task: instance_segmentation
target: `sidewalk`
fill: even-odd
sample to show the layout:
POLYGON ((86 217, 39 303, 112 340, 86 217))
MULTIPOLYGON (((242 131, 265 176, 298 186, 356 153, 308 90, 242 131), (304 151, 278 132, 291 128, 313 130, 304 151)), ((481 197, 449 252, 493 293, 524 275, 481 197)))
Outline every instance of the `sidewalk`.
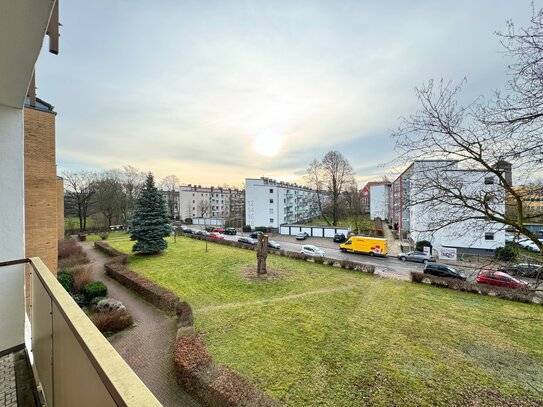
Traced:
POLYGON ((136 294, 108 277, 104 271, 104 263, 110 259, 93 248, 93 242, 81 242, 80 244, 91 260, 91 266, 94 280, 103 282, 108 287, 108 296, 120 300, 126 307, 134 319, 136 326, 119 333, 109 338, 111 344, 164 406, 199 406, 188 394, 183 391, 176 381, 173 369, 172 353, 177 329, 176 320, 142 299, 136 294))

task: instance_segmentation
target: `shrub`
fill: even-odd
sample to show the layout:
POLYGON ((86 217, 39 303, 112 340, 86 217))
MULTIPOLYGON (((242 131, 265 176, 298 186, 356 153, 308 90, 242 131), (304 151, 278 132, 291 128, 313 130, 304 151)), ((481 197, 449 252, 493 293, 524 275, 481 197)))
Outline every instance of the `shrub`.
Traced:
POLYGON ((507 245, 504 247, 498 247, 495 251, 495 256, 496 260, 501 261, 509 262, 515 260, 517 254, 515 250, 512 246, 513 245, 507 245))
POLYGON ((81 247, 77 247, 81 250, 71 252, 67 257, 59 258, 59 269, 68 269, 74 267, 78 265, 86 264, 90 262, 90 260, 85 252, 83 252, 81 247))
POLYGON ((58 244, 58 260, 66 258, 75 253, 81 253, 82 251, 82 247, 80 247, 77 243, 72 240, 61 240, 58 244))
POLYGON ((105 312, 99 312, 93 313, 90 317, 91 320, 98 329, 103 333, 116 333, 133 325, 133 319, 129 313, 124 309, 120 309, 115 311, 105 312))
POLYGON ((90 302, 91 305, 97 306, 99 302, 107 298, 108 297, 97 297, 93 298, 90 302))
POLYGON ((340 267, 344 269, 348 268, 348 261, 346 260, 341 260, 340 263, 340 267))
POLYGON ((84 287, 88 284, 92 282, 92 275, 91 270, 87 267, 82 266, 78 266, 71 269, 71 274, 73 277, 73 291, 76 293, 81 293, 84 287))
POLYGON ((420 272, 411 272, 410 274, 412 282, 418 283, 422 283, 423 280, 425 276, 424 273, 420 272))
POLYGON ((321 257, 319 256, 314 258, 314 262, 318 264, 323 264, 325 259, 323 258, 325 257, 321 257))
POLYGON ((64 287, 67 292, 72 292, 73 289, 74 279, 72 275, 68 273, 64 272, 59 272, 57 275, 57 279, 62 286, 64 287))
POLYGON ((426 240, 416 241, 416 250, 421 252, 423 251, 425 246, 431 247, 430 248, 430 253, 432 253, 432 243, 426 240))
POLYGON ((107 297, 107 288, 102 282, 96 281, 88 283, 84 286, 82 292, 85 297, 85 300, 88 302, 92 301, 93 298, 100 297, 107 297))
POLYGON ((264 226, 257 226, 256 228, 255 226, 255 231, 260 231, 264 233, 267 233, 268 232, 268 228, 264 226))
POLYGON ((101 239, 102 240, 106 240, 108 238, 109 234, 110 233, 104 232, 103 233, 99 233, 101 234, 99 235, 101 239))
POLYGON ((72 296, 73 300, 77 303, 78 306, 82 307, 86 305, 85 297, 81 294, 73 294, 72 296))

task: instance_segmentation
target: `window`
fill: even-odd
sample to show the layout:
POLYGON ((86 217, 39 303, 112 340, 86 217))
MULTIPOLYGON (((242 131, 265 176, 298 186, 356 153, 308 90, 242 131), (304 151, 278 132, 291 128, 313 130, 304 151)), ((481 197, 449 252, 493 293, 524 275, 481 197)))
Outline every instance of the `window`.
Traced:
POLYGON ((494 233, 488 232, 486 233, 485 234, 485 240, 494 240, 494 233))
POLYGON ((274 219, 272 218, 270 218, 270 223, 273 223, 274 221, 274 219))
POLYGON ((272 199, 270 199, 269 202, 272 203, 275 201, 272 199))
POLYGON ((272 208, 270 208, 269 213, 272 214, 274 213, 274 209, 272 208))
POLYGON ((194 205, 195 201, 195 200, 193 200, 192 202, 194 205))
POLYGON ((270 188, 269 191, 271 193, 275 192, 274 191, 273 188, 270 188))
MULTIPOLYGON (((195 207, 193 207, 193 210, 195 210, 195 207)), ((193 214, 193 216, 194 216, 194 215, 193 214)))
POLYGON ((488 185, 493 184, 494 184, 494 177, 490 176, 486 177, 485 176, 485 180, 484 183, 488 185))

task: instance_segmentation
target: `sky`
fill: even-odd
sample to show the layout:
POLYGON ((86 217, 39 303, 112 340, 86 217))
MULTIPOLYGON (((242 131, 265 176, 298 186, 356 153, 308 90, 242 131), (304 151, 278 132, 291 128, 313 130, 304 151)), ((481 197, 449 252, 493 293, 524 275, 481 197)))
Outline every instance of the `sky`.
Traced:
MULTIPOLYGON (((389 162, 396 157, 391 132, 400 125, 400 118, 415 113, 418 107, 413 89, 432 79, 467 80, 462 96, 465 103, 503 87, 507 78, 508 57, 504 55, 495 31, 506 31, 509 18, 518 26, 527 26, 532 12, 530 0, 428 1, 295 1, 202 1, 76 0, 61 3, 61 37, 58 57, 43 51, 36 67, 37 95, 56 107, 57 172, 87 170, 98 171, 132 165, 144 171, 152 171, 158 179, 174 173, 184 184, 221 185, 241 185, 245 178, 265 176, 287 181, 302 182, 309 163, 330 150, 339 150, 354 167, 360 187, 366 182, 390 175, 389 162)), ((535 1, 535 8, 543 7, 543 1, 535 1)))

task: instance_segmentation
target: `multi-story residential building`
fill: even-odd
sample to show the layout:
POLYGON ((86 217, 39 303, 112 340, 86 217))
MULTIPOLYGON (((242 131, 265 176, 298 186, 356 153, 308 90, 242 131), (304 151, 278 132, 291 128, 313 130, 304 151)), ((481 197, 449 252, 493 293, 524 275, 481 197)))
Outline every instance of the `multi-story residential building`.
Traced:
POLYGON ((278 181, 264 177, 259 178, 247 178, 245 181, 246 200, 245 204, 246 210, 246 223, 252 227, 262 226, 274 228, 279 228, 280 224, 291 223, 298 223, 313 219, 319 216, 319 210, 316 195, 316 191, 296 184, 278 181))
POLYGON ((473 169, 461 169, 457 160, 423 160, 413 162, 392 184, 391 196, 392 200, 389 210, 389 218, 402 237, 408 239, 413 243, 422 240, 428 240, 436 247, 456 248, 460 253, 482 253, 493 252, 496 248, 505 245, 505 233, 503 225, 489 221, 476 219, 476 213, 460 204, 456 205, 447 198, 439 199, 437 186, 448 188, 460 188, 465 196, 476 196, 486 193, 495 200, 490 204, 503 214, 505 195, 503 186, 498 184, 492 175, 485 170, 473 169))
POLYGON ((233 188, 213 187, 203 187, 200 185, 190 185, 181 186, 179 190, 180 209, 181 219, 194 218, 221 218, 226 220, 233 219, 243 219, 244 215, 245 199, 245 191, 240 189, 233 188))
POLYGON ((0 405, 41 406, 156 406, 160 404, 55 278, 55 268, 51 269, 37 256, 42 256, 52 267, 56 267, 56 260, 49 257, 58 236, 58 192, 60 188, 54 165, 54 115, 51 108, 35 97, 34 68, 46 34, 50 36, 49 49, 54 54, 58 53, 58 1, 19 0, 2 2, 0 19, 0 172, 0 405), (25 338, 31 343, 33 361, 29 361, 25 338), (31 270, 30 278, 31 284, 25 284, 25 267, 31 270), (34 240, 25 234, 45 234, 34 240), (29 302, 33 306, 29 310, 25 307, 29 302), (43 397, 38 397, 38 385, 43 397), (25 109, 25 97, 29 98, 25 109))
MULTIPOLYGON (((366 184, 359 192, 359 196, 362 213, 369 214, 371 213, 372 187, 377 196, 375 197, 374 204, 375 211, 378 211, 377 205, 384 200, 380 195, 385 192, 384 188, 377 188, 383 185, 391 185, 391 181, 385 180, 383 181, 371 181, 366 184)), ((383 219, 387 218, 388 209, 387 207, 385 216, 378 216, 383 219)), ((384 206, 383 202, 380 206, 384 206)), ((380 207, 379 212, 382 212, 380 207)))

